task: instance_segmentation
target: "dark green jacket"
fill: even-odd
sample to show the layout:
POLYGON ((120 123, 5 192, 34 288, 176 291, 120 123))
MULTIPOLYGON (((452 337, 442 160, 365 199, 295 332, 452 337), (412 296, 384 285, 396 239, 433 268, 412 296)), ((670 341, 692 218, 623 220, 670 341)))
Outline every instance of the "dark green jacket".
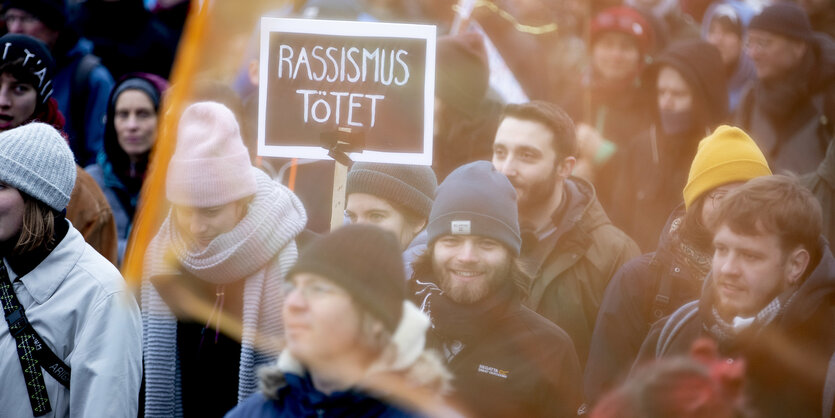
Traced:
POLYGON ((571 176, 565 183, 565 195, 567 207, 563 210, 558 210, 553 221, 557 228, 554 233, 535 243, 531 252, 526 252, 526 258, 538 269, 525 304, 566 331, 573 341, 582 366, 586 364, 592 332, 605 289, 613 274, 627 261, 641 254, 635 242, 612 224, 595 196, 594 188, 588 181, 571 176))

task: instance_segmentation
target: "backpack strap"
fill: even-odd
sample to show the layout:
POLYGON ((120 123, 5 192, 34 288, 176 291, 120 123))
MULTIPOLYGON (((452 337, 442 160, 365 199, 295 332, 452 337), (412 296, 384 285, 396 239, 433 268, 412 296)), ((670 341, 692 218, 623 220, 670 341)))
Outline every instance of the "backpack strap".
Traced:
POLYGON ((15 295, 5 264, 0 263, 0 300, 9 331, 14 338, 17 346, 18 356, 23 372, 31 407, 34 416, 41 416, 51 412, 51 407, 41 369, 42 367, 63 386, 69 389, 70 385, 70 368, 56 355, 51 351, 44 341, 28 321, 23 307, 15 295))
POLYGON ((673 283, 673 279, 670 274, 665 274, 664 267, 660 261, 658 261, 656 252, 653 256, 649 264, 653 282, 657 284, 657 291, 652 303, 650 319, 651 317, 650 325, 660 319, 667 315, 671 299, 673 283))
POLYGON ((694 300, 684 305, 672 314, 664 325, 656 345, 656 359, 664 356, 669 348, 670 344, 686 323, 690 321, 699 311, 698 300, 694 300))

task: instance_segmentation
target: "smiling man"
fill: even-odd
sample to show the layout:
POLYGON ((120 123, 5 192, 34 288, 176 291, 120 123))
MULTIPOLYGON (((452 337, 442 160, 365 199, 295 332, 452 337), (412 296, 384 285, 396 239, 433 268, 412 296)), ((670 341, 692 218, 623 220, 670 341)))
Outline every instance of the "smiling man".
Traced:
POLYGON ((500 172, 506 175, 516 190, 519 218, 523 230, 522 255, 537 272, 525 304, 563 329, 571 336, 580 359, 583 364, 587 356, 592 332, 604 290, 610 279, 622 264, 640 254, 638 246, 611 222, 598 201, 592 184, 578 177, 571 176, 576 160, 577 143, 573 121, 561 108, 547 102, 535 101, 531 103, 508 105, 498 129, 493 147, 493 166, 500 172))
POLYGON ((722 356, 743 358, 747 365, 746 397, 757 416, 770 417, 801 416, 821 416, 826 400, 832 401, 835 391, 830 391, 822 397, 825 381, 835 378, 835 366, 828 366, 835 347, 835 319, 830 302, 835 294, 835 259, 821 234, 821 207, 812 194, 793 180, 783 176, 767 176, 754 179, 730 192, 708 222, 713 234, 714 251, 711 272, 706 281, 701 299, 688 304, 654 326, 642 347, 639 362, 656 357, 687 353, 693 341, 702 336, 711 337, 718 342, 722 356))
POLYGON ((575 416, 582 401, 579 364, 571 341, 564 331, 521 304, 529 279, 519 266, 518 257, 522 242, 519 232, 515 192, 508 179, 484 160, 461 166, 451 173, 439 187, 429 218, 427 251, 414 263, 416 301, 431 317, 433 325, 429 337, 434 347, 444 354, 453 375, 456 399, 474 416, 575 416))

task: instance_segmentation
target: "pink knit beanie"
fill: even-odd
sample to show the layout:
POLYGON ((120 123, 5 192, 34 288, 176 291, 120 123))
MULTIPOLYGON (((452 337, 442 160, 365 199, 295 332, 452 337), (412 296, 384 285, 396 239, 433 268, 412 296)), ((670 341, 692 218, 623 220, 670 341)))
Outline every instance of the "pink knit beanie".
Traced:
POLYGON ((176 148, 169 164, 166 182, 166 192, 168 200, 175 205, 206 208, 226 204, 254 194, 256 190, 256 182, 247 148, 243 144, 238 124, 233 113, 224 105, 213 102, 200 102, 189 106, 183 113, 179 123, 176 148))

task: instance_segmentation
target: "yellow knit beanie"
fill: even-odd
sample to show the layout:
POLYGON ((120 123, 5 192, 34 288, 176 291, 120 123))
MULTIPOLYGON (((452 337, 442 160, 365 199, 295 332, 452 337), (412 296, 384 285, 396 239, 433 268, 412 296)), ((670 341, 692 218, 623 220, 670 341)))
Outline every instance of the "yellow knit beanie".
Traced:
POLYGON ((753 140, 741 129, 722 124, 713 133, 700 141, 697 152, 690 169, 688 180, 683 192, 684 201, 687 209, 703 194, 722 185, 735 182, 744 182, 754 178, 772 174, 764 155, 753 140))

